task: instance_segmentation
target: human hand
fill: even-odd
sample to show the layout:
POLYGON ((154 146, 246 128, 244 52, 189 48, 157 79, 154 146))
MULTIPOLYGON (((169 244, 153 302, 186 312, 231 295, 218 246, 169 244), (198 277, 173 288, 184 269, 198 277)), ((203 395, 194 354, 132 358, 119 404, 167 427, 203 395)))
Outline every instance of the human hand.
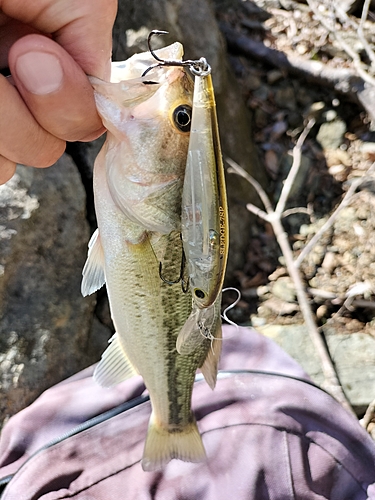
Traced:
POLYGON ((12 177, 17 163, 38 167, 50 167, 65 151, 65 141, 89 141, 98 137, 105 131, 96 110, 93 90, 86 75, 92 75, 104 79, 109 77, 110 65, 112 28, 117 10, 117 0, 0 0, 0 70, 9 66, 11 73, 10 79, 0 75, 0 185, 12 177))

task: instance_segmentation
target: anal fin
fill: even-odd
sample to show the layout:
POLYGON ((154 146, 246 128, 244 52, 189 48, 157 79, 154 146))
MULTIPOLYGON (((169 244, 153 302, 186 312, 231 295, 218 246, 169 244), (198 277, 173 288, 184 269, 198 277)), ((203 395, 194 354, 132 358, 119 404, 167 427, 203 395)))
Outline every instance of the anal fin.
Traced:
POLYGON ((99 230, 97 229, 93 234, 88 245, 88 256, 82 272, 83 277, 81 287, 81 292, 83 296, 90 295, 102 287, 105 283, 104 264, 104 254, 100 239, 99 230))
POLYGON ((200 435, 195 420, 184 426, 179 429, 168 430, 163 428, 155 422, 154 416, 152 413, 150 420, 144 451, 142 462, 142 467, 144 471, 151 471, 159 469, 175 458, 188 462, 201 462, 205 460, 206 455, 201 436, 200 435))
POLYGON ((128 359, 119 341, 117 333, 116 332, 112 338, 111 338, 109 347, 104 352, 101 359, 94 372, 93 377, 96 382, 103 387, 110 387, 138 374, 135 369, 128 359))

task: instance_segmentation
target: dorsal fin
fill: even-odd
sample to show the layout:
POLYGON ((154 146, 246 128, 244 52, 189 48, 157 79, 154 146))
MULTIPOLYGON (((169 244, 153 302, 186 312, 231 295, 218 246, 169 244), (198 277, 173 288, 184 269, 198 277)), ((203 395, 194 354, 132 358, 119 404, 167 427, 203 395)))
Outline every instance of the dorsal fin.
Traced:
POLYGON ((104 254, 100 239, 99 230, 97 229, 93 234, 88 245, 88 256, 82 272, 83 277, 81 287, 82 296, 86 296, 92 294, 103 286, 105 282, 104 265, 104 254))

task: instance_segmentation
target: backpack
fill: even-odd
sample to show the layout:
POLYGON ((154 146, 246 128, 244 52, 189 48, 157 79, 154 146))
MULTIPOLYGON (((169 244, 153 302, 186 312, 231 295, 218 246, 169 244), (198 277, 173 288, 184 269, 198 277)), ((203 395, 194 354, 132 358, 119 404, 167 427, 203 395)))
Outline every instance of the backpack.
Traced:
POLYGON ((44 392, 34 403, 11 418, 2 431, 0 442, 0 482, 1 500, 52 500, 63 499, 86 500, 232 500, 290 500, 294 499, 313 500, 375 500, 375 444, 355 419, 329 395, 311 382, 300 366, 276 344, 253 330, 225 325, 223 329, 224 337, 222 358, 216 388, 212 392, 199 374, 194 385, 192 405, 207 453, 207 461, 202 463, 189 463, 173 460, 161 470, 145 473, 140 466, 151 407, 141 377, 134 377, 110 389, 98 388, 91 376, 95 367, 90 367, 44 392))

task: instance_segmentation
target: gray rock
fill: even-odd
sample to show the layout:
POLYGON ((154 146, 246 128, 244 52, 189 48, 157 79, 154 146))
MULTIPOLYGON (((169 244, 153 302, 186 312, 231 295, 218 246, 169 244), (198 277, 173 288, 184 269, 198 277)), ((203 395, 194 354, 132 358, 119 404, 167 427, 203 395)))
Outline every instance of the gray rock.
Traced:
POLYGON ((279 316, 284 316, 293 314, 299 310, 298 304, 287 301, 280 298, 275 297, 271 297, 270 299, 265 300, 262 304, 262 309, 266 308, 270 310, 275 314, 279 316))
POLYGON ((338 149, 344 140, 344 135, 346 131, 346 123, 341 120, 337 119, 326 123, 323 123, 320 127, 316 138, 319 143, 324 150, 331 150, 338 149))
POLYGON ((258 75, 254 74, 250 74, 247 78, 246 81, 246 85, 249 90, 253 90, 254 91, 260 88, 262 84, 262 80, 261 79, 258 75))
MULTIPOLYGON (((369 335, 362 333, 338 334, 326 328, 325 332, 327 342, 332 359, 336 367, 343 389, 357 414, 362 413, 375 396, 375 373, 373 368, 375 364, 375 339, 369 335)), ((315 383, 321 386, 324 380, 319 359, 311 340, 304 325, 267 325, 257 328, 261 333, 274 340, 295 359, 299 362, 315 383)))
POLYGON ((267 81, 269 85, 272 85, 278 81, 284 78, 284 75, 282 71, 278 69, 276 69, 268 71, 267 76, 267 81))
POLYGON ((296 94, 295 89, 294 89, 290 86, 284 88, 280 88, 276 91, 275 96, 274 98, 276 103, 279 107, 288 109, 292 111, 296 111, 296 94))
POLYGON ((272 294, 282 300, 291 303, 296 303, 296 294, 295 287, 292 281, 289 277, 279 277, 272 285, 272 294))
POLYGON ((86 255, 89 232, 85 214, 85 195, 77 170, 68 157, 64 156, 54 167, 43 170, 19 167, 16 176, 4 186, 0 186, 0 262, 2 273, 0 280, 0 315, 2 319, 0 326, 0 422, 33 401, 43 390, 97 360, 100 354, 90 349, 90 330, 95 299, 82 297, 80 291, 81 272, 86 255))

